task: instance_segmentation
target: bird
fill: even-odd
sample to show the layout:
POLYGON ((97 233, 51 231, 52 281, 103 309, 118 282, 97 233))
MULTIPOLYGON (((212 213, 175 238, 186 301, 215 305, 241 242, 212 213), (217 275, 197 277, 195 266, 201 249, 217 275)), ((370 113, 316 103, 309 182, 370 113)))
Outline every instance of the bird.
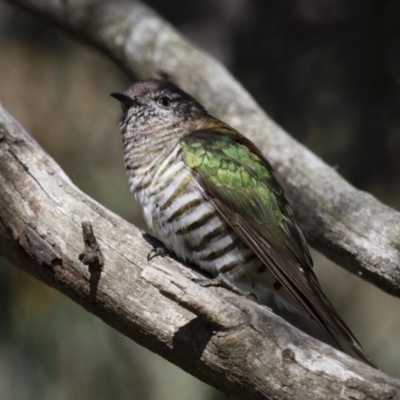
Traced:
POLYGON ((340 349, 333 332, 347 342, 365 363, 377 368, 324 293, 313 269, 313 262, 304 235, 296 222, 291 208, 269 162, 252 142, 232 127, 211 115, 198 101, 170 80, 153 78, 134 83, 123 93, 110 93, 121 104, 122 112, 119 125, 124 151, 124 160, 130 188, 140 205, 150 234, 163 243, 167 251, 214 277, 214 282, 223 282, 257 291, 273 293, 277 304, 314 320, 331 336, 340 349))

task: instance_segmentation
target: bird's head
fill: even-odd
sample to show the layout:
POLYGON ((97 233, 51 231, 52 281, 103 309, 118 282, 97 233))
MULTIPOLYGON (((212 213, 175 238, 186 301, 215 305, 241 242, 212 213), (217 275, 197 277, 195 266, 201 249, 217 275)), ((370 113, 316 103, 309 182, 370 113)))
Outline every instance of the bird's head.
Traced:
POLYGON ((194 129, 197 121, 208 115, 204 108, 188 94, 182 90, 172 82, 165 80, 152 79, 140 82, 131 86, 128 90, 123 93, 112 93, 111 96, 117 99, 121 104, 123 112, 120 123, 121 132, 128 130, 135 134, 145 131, 148 132, 168 127, 194 129))

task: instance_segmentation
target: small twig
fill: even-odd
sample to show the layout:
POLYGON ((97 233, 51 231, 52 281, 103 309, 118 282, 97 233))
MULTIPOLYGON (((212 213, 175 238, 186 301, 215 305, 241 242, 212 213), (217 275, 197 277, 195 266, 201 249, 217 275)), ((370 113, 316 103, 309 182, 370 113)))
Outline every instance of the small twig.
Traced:
POLYGON ((87 221, 83 221, 82 224, 83 239, 85 244, 85 250, 79 255, 79 259, 83 264, 88 265, 90 273, 95 272, 101 272, 104 265, 104 259, 99 246, 96 238, 94 234, 93 229, 91 222, 87 221))
POLYGON ((81 223, 82 227, 83 239, 85 244, 85 248, 84 252, 79 255, 79 260, 86 265, 88 265, 90 276, 89 282, 90 286, 89 297, 89 302, 93 304, 96 302, 97 293, 103 265, 104 267, 104 259, 99 246, 96 238, 94 234, 92 225, 90 221, 84 221, 81 223))

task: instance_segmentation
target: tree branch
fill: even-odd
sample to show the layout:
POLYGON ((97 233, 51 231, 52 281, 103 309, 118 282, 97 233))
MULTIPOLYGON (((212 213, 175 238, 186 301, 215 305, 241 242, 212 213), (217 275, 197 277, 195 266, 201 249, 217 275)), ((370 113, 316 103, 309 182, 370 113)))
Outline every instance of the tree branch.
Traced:
POLYGON ((78 190, 59 167, 0 105, 0 252, 14 264, 65 294, 117 330, 218 389, 240 398, 263 399, 332 399, 343 398, 400 399, 400 382, 308 336, 290 325, 264 307, 219 288, 205 289, 189 280, 198 274, 169 258, 156 259, 147 264, 146 255, 151 247, 137 228, 110 212, 78 190), (91 221, 96 237, 86 228, 85 244, 97 253, 104 266, 90 271, 79 259, 85 243, 82 239, 82 221, 91 221))
POLYGON ((105 1, 83 0, 77 2, 70 0, 14 0, 10 2, 39 15, 99 49, 118 62, 124 69, 141 78, 145 78, 161 71, 168 73, 175 81, 201 101, 214 115, 229 123, 254 141, 263 151, 272 164, 291 202, 298 220, 310 244, 341 265, 393 295, 400 296, 400 214, 376 200, 373 196, 355 189, 334 170, 292 138, 271 120, 259 107, 249 95, 218 62, 198 51, 181 38, 176 31, 147 7, 136 1, 105 1))

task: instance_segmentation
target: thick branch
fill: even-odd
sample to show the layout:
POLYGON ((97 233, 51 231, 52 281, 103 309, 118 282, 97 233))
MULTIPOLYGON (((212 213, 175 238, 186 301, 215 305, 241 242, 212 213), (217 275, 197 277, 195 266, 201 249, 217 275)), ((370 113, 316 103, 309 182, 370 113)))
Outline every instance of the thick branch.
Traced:
POLYGON ((383 399, 400 399, 400 382, 306 335, 273 314, 266 308, 222 289, 206 289, 189 280, 196 273, 169 258, 155 259, 147 264, 146 255, 151 248, 139 230, 93 201, 77 189, 59 167, 0 106, 0 252, 14 264, 67 295, 119 331, 204 381, 225 392, 240 398, 263 399, 349 399, 360 398, 383 399), (96 239, 88 229, 85 236, 86 246, 95 251, 104 264, 102 268, 89 269, 79 259, 84 243, 82 237, 81 221, 91 221, 96 239))
POLYGON ((186 90, 192 93, 214 114, 229 123, 257 143, 274 166, 282 184, 291 200, 294 210, 310 244, 344 267, 368 280, 391 294, 400 296, 400 213, 382 204, 369 194, 356 190, 317 157, 289 136, 264 113, 249 95, 229 74, 219 63, 196 50, 185 41, 167 24, 148 8, 138 2, 132 1, 56 0, 13 0, 12 4, 17 4, 31 12, 38 14, 98 48, 112 57, 127 70, 141 78, 148 77, 160 71, 166 71, 186 90))

